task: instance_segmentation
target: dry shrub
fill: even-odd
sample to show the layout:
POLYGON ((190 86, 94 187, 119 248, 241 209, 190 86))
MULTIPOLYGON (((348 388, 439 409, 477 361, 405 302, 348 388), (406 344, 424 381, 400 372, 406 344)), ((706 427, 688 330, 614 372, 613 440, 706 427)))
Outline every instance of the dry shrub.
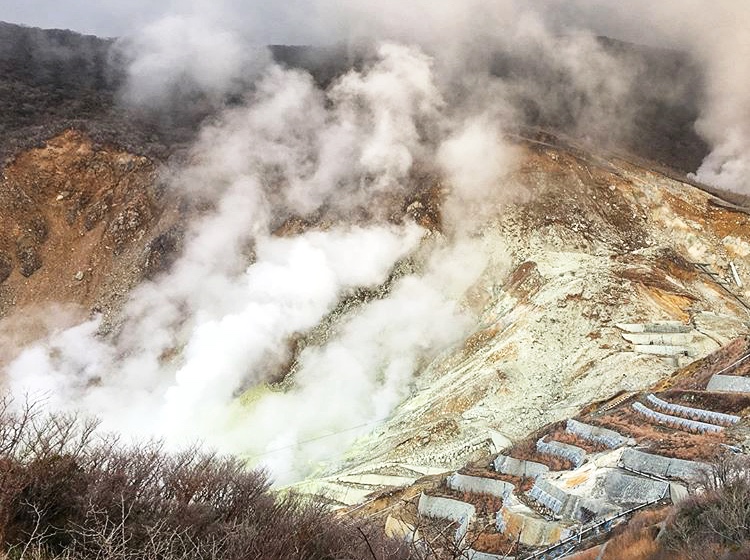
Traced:
POLYGON ((515 556, 518 552, 517 542, 505 534, 484 532, 476 536, 472 543, 474 549, 480 551, 498 555, 515 556))
POLYGON ((588 453, 595 453, 610 450, 607 446, 601 443, 589 441, 567 431, 563 428, 558 428, 548 434, 548 440, 553 440, 582 448, 588 453))
POLYGON ((638 512, 628 523, 615 529, 606 544, 606 548, 602 552, 603 545, 599 545, 571 556, 569 560, 678 560, 674 556, 664 552, 660 546, 657 539, 661 525, 668 513, 669 508, 661 508, 638 512))
POLYGON ((663 542, 665 549, 673 551, 691 560, 734 560, 747 559, 750 548, 750 459, 744 456, 723 455, 714 463, 712 471, 707 474, 703 482, 705 492, 691 496, 674 509, 666 524, 663 542))
POLYGON ((617 431, 623 435, 634 438, 642 445, 648 445, 648 451, 654 453, 668 457, 691 460, 712 460, 717 454, 721 448, 721 444, 727 441, 726 432, 698 434, 678 430, 659 424, 651 423, 643 416, 628 408, 622 408, 600 417, 591 419, 590 423, 617 431))
POLYGON ((414 549, 398 541, 386 539, 381 532, 366 523, 331 514, 321 502, 291 494, 280 496, 270 492, 268 479, 263 472, 246 470, 241 461, 192 449, 173 454, 165 452, 158 443, 122 446, 116 440, 97 437, 94 423, 83 422, 74 416, 42 414, 31 406, 16 408, 8 399, 0 400, 0 555, 5 552, 9 558, 128 560, 143 558, 172 560, 295 559, 404 559, 413 557, 414 549))
POLYGON ((598 545, 583 551, 574 554, 569 556, 567 560, 598 560, 603 545, 598 545))

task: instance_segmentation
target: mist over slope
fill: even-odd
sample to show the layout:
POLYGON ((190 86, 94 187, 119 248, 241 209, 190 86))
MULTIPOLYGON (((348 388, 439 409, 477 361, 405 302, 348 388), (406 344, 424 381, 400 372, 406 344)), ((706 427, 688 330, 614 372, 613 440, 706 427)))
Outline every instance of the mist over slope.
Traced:
MULTIPOLYGON (((41 147, 23 168, 25 149, 72 126, 89 134, 92 154, 107 154, 113 144, 144 157, 143 165, 159 167, 148 200, 155 210, 103 211, 99 228, 86 226, 86 212, 68 212, 51 237, 70 230, 113 253, 111 267, 137 271, 112 309, 52 330, 6 365, 5 382, 14 394, 44 396, 53 409, 80 409, 102 417, 107 427, 130 434, 163 437, 175 445, 195 439, 267 463, 281 481, 296 480, 340 455, 352 441, 389 417, 410 395, 423 368, 459 345, 483 322, 482 292, 534 255, 496 234, 500 218, 514 213, 535 226, 510 230, 515 235, 545 236, 552 207, 536 222, 523 210, 573 164, 561 157, 558 170, 541 170, 526 148, 545 144, 596 159, 612 153, 640 157, 741 194, 746 192, 746 121, 742 75, 732 95, 725 95, 726 60, 688 34, 671 33, 654 49, 599 37, 601 25, 569 27, 569 11, 516 2, 451 4, 349 3, 344 7, 317 1, 320 29, 345 21, 340 48, 261 47, 231 18, 233 9, 174 13, 114 42, 2 25, 5 73, 3 126, 8 132, 4 153, 14 154, 1 186, 40 191, 33 181, 15 180, 55 156, 56 140, 41 147), (147 267, 154 243, 171 254, 162 267, 147 267), (12 103, 29 92, 39 97, 42 112, 12 103), (108 244, 113 232, 132 232, 118 251, 108 244)), ((590 230, 595 211, 584 204, 565 205, 576 193, 562 189, 563 230, 560 253, 603 255, 647 250, 648 245, 581 242, 575 213, 590 230)), ((9 285, 19 294, 41 273, 21 270, 23 219, 5 229, 9 285)), ((43 220, 53 201, 82 200, 80 185, 53 185, 36 207, 43 220)), ((720 22, 734 22, 743 8, 727 3, 710 12, 720 22)), ((744 33, 723 37, 721 53, 743 54, 744 33)), ((650 29, 664 31, 664 13, 644 9, 650 29)), ((35 251, 49 250, 48 234, 32 239, 35 251)), ((628 30, 613 12, 610 27, 628 30)), ((696 18, 708 6, 695 3, 696 18)), ((91 297, 76 302, 93 307, 91 297)))

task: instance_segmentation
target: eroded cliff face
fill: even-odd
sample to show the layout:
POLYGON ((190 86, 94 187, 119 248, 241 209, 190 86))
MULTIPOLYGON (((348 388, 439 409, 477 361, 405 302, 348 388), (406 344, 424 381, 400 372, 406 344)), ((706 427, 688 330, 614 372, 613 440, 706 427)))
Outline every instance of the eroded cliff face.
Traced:
POLYGON ((527 193, 524 202, 506 206, 477 234, 487 249, 506 252, 505 267, 488 269, 463 302, 476 311, 476 329, 460 346, 447 350, 420 373, 409 396, 391 418, 355 444, 343 465, 336 465, 301 487, 326 493, 339 503, 356 503, 383 484, 404 480, 460 467, 473 460, 485 458, 545 425, 574 415, 587 404, 626 391, 642 390, 680 367, 706 355, 748 330, 747 281, 750 276, 750 218, 744 209, 732 206, 700 189, 616 157, 595 157, 567 148, 526 141, 522 167, 508 182, 527 193), (650 324, 668 322, 667 333, 650 324))
POLYGON ((18 344, 41 335, 51 325, 60 327, 80 322, 92 312, 100 312, 110 317, 115 316, 130 289, 146 276, 158 272, 178 244, 174 226, 178 221, 176 202, 158 189, 156 165, 152 160, 120 149, 95 147, 85 133, 69 130, 49 140, 43 147, 21 152, 4 167, 0 184, 0 203, 3 209, 0 224, 0 314, 4 336, 13 336, 18 344))

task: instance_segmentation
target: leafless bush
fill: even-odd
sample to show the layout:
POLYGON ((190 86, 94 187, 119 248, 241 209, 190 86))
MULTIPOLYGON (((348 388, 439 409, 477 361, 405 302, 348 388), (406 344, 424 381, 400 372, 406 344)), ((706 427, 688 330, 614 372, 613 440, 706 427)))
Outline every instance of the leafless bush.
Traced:
POLYGON ((716 460, 711 471, 707 473, 703 482, 704 491, 693 496, 677 506, 667 523, 664 535, 664 544, 666 548, 676 551, 690 559, 710 560, 714 559, 729 560, 747 558, 750 550, 750 460, 744 456, 726 454, 716 460))
POLYGON ((123 446, 116 439, 98 436, 95 424, 69 415, 48 415, 32 405, 19 405, 7 399, 0 400, 0 552, 13 559, 132 560, 143 558, 173 560, 250 559, 417 559, 415 547, 385 537, 382 531, 369 524, 333 514, 320 502, 293 494, 277 495, 270 491, 268 478, 263 472, 247 470, 239 460, 207 453, 196 448, 173 454, 165 452, 158 443, 123 446))

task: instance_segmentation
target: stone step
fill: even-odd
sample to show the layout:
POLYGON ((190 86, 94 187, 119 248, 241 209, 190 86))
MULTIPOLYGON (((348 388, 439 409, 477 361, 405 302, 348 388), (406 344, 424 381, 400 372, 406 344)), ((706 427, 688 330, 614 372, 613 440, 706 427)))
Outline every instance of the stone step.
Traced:
POLYGON ((603 405, 597 412, 597 415, 613 409, 617 407, 624 402, 638 394, 637 392, 627 392, 612 399, 608 402, 603 405))
POLYGON ((622 333, 622 338, 635 345, 651 346, 652 345, 689 347, 695 339, 695 333, 622 333))
POLYGON ((651 344, 634 344, 633 348, 635 352, 643 354, 650 354, 660 356, 681 356, 692 357, 695 353, 693 349, 687 346, 681 345, 651 344))

